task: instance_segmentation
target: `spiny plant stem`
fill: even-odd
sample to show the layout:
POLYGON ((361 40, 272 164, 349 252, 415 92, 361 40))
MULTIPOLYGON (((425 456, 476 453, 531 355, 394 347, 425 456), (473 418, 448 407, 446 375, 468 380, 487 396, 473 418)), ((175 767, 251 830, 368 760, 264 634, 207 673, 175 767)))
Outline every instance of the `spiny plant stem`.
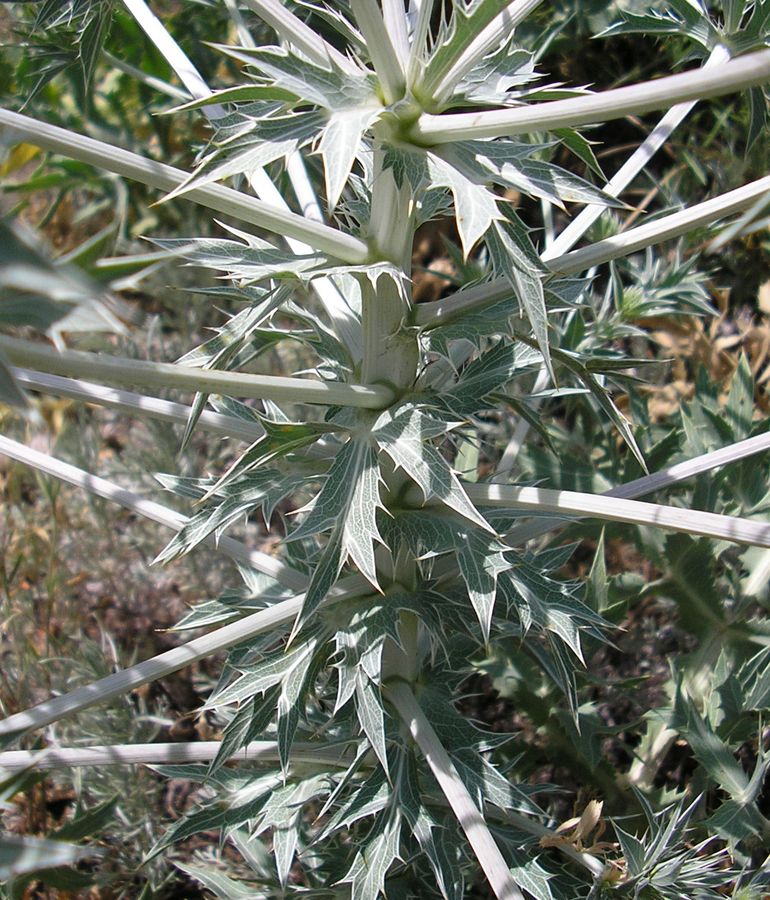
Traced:
POLYGON ((33 365, 45 371, 66 376, 82 374, 123 384, 142 385, 271 400, 349 406, 368 409, 384 408, 393 398, 393 392, 383 385, 366 386, 278 376, 265 376, 243 373, 201 369, 169 363, 158 363, 77 351, 58 351, 41 344, 0 336, 0 348, 11 362, 22 365, 33 365))
POLYGON ((739 58, 713 69, 701 69, 669 76, 652 81, 614 89, 587 96, 518 107, 514 109, 439 115, 423 115, 412 128, 412 139, 427 146, 458 141, 520 135, 532 132, 585 125, 650 112, 682 102, 716 97, 761 84, 770 79, 770 50, 763 50, 739 58))
POLYGON ((510 874, 509 868, 491 834, 486 822, 468 792, 448 754, 408 685, 402 681, 391 681, 384 689, 386 698, 393 704, 422 753, 464 832, 495 895, 500 900, 524 900, 524 896, 510 874))
MULTIPOLYGON (((398 391, 410 387, 416 376, 418 361, 418 346, 415 333, 403 330, 406 311, 403 293, 411 273, 411 255, 413 235, 412 194, 405 179, 400 189, 393 178, 392 169, 383 167, 383 149, 378 146, 375 150, 370 238, 378 254, 397 265, 403 274, 405 282, 400 286, 389 276, 381 276, 375 289, 368 281, 362 282, 364 345, 363 375, 373 380, 388 380, 398 391)), ((411 614, 403 613, 400 622, 400 634, 403 650, 390 640, 383 649, 383 671, 415 672, 417 649, 417 621, 411 614)), ((400 556, 397 549, 389 561, 383 576, 413 589, 417 564, 411 556, 400 556)), ((396 491, 405 481, 400 473, 391 473, 386 478, 389 487, 396 491)))
MULTIPOLYGON (((0 126, 7 128, 13 138, 131 179, 168 193, 188 179, 188 173, 112 145, 0 108, 0 126)), ((182 197, 187 200, 283 236, 295 237, 320 251, 352 264, 367 262, 368 249, 362 241, 326 225, 314 222, 294 213, 278 211, 272 206, 231 188, 210 184, 187 191, 182 197)))

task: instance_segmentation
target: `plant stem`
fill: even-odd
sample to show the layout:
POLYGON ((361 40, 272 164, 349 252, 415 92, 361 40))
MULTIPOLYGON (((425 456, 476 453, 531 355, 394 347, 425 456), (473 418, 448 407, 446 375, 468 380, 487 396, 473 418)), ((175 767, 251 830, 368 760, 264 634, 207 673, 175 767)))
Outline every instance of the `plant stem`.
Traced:
MULTIPOLYGON (((649 494, 725 465, 744 459, 756 454, 770 450, 770 434, 762 434, 720 449, 668 467, 650 475, 639 478, 605 492, 602 496, 631 499, 649 494)), ((513 546, 522 544, 551 530, 564 524, 563 520, 553 519, 539 519, 516 527, 507 535, 507 542, 513 546)))
MULTIPOLYGON (((689 114, 698 102, 694 100, 671 108, 607 184, 602 187, 603 192, 616 198, 631 182, 663 145, 673 132, 689 114)), ((569 251, 608 207, 598 204, 587 204, 540 257, 545 261, 549 261, 569 251)), ((730 58, 729 50, 719 44, 712 52, 702 68, 713 67, 723 64, 730 58)))
POLYGON ((351 0, 351 5, 356 21, 364 36, 374 69, 378 77, 384 96, 385 103, 391 105, 403 97, 405 88, 405 76, 399 56, 386 29, 382 14, 375 0, 351 0))
MULTIPOLYGON (((398 285, 390 276, 381 276, 375 288, 368 280, 362 281, 364 349, 363 376, 374 381, 385 380, 398 390, 410 388, 416 376, 418 361, 418 346, 415 332, 403 329, 406 312, 403 290, 411 273, 411 254, 413 238, 413 201, 407 181, 398 188, 390 168, 384 168, 382 147, 375 148, 370 239, 379 257, 397 264, 404 277, 404 285, 398 285)), ((404 612, 400 618, 400 636, 403 650, 393 641, 387 641, 383 650, 382 672, 416 673, 418 623, 413 615, 404 612)), ((416 576, 416 563, 413 558, 401 554, 395 547, 392 554, 383 554, 384 561, 383 584, 393 579, 408 588, 413 588, 416 576)), ((391 472, 384 477, 391 492, 397 492, 405 481, 403 474, 391 472)))
POLYGON ((404 328, 406 313, 404 292, 411 271, 410 261, 413 232, 412 197, 406 180, 400 189, 396 184, 391 169, 383 167, 383 152, 381 147, 376 147, 374 155, 374 176, 370 236, 377 257, 395 263, 403 273, 405 284, 399 285, 388 275, 381 276, 375 288, 368 280, 362 280, 364 355, 362 377, 373 382, 386 381, 401 389, 409 387, 416 377, 418 350, 416 335, 404 328))
MULTIPOLYGON (((750 207, 757 199, 770 191, 770 176, 766 176, 734 190, 620 234, 550 260, 549 267, 556 273, 575 274, 616 258, 681 235, 713 223, 724 217, 740 212, 750 207)), ((415 324, 427 330, 444 324, 454 317, 492 304, 512 296, 511 284, 504 278, 499 278, 481 285, 458 292, 440 301, 420 304, 416 307, 414 319, 415 324)))
POLYGON ((366 386, 278 376, 267 376, 202 369, 170 363, 158 363, 77 351, 59 351, 38 343, 0 336, 0 349, 13 364, 31 365, 51 373, 68 376, 84 375, 124 384, 154 386, 270 400, 348 406, 370 409, 384 408, 393 398, 393 392, 383 385, 366 386))
POLYGON ((450 758, 408 685, 402 681, 392 681, 385 687, 384 694, 396 709, 422 753, 465 834, 496 897, 508 900, 524 900, 524 896, 512 878, 509 868, 491 834, 484 818, 476 806, 450 758))
MULTIPOLYGON (((194 99, 206 98, 211 92, 199 72, 160 21, 149 8, 143 0, 122 0, 125 6, 185 86, 194 99)), ((216 119, 225 116, 225 109, 217 103, 204 107, 204 111, 209 119, 216 119)))
MULTIPOLYGON (((44 771, 67 767, 78 767, 147 764, 181 764, 211 761, 222 747, 219 741, 191 742, 110 745, 70 748, 51 747, 41 750, 0 752, 0 768, 10 772, 15 772, 33 768, 44 771)), ((294 743, 292 747, 292 762, 345 767, 351 762, 339 750, 327 750, 317 744, 307 743, 294 743)), ((233 753, 229 760, 234 761, 276 762, 280 760, 277 743, 273 741, 253 741, 233 753)))
MULTIPOLYGON (((8 129, 14 139, 30 143, 52 152, 90 164, 165 192, 173 190, 188 179, 188 173, 115 146, 0 108, 0 125, 8 129)), ((211 184, 185 191, 183 198, 279 235, 297 238, 319 251, 355 265, 366 263, 369 250, 362 241, 326 225, 314 222, 294 213, 281 211, 244 193, 219 185, 211 184)))
POLYGON ((409 58, 409 41, 407 31, 406 9, 403 0, 382 0, 383 18, 386 32, 392 39, 393 47, 398 59, 400 68, 404 71, 409 58))
POLYGON ((770 78, 770 50, 762 50, 731 61, 719 67, 685 72, 651 81, 609 90, 588 96, 499 110, 441 115, 423 115, 412 128, 411 137, 417 144, 429 145, 516 135, 559 128, 573 127, 646 113, 678 103, 714 97, 762 84, 770 78))
MULTIPOLYGON (((117 410, 136 416, 149 417, 176 424, 187 425, 192 409, 187 405, 82 381, 20 368, 13 368, 13 375, 22 386, 46 393, 117 410)), ((242 419, 204 409, 198 420, 199 427, 212 433, 253 443, 265 432, 258 423, 250 423, 242 419)))
POLYGON ((486 483, 465 483, 464 487, 470 499, 478 505, 514 509, 529 509, 536 511, 595 517, 608 520, 670 529, 681 532, 755 546, 770 547, 770 525, 742 518, 600 495, 579 492, 486 483))

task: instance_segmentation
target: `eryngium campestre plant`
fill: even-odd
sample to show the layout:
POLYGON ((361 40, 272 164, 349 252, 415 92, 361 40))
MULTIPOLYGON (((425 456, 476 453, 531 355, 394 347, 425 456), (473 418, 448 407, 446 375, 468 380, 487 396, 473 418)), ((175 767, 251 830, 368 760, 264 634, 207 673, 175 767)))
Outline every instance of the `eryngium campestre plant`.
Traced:
MULTIPOLYGON (((190 518, 2 437, 1 451, 149 516, 177 532, 158 558, 167 562, 209 540, 241 564, 245 586, 193 609, 180 628, 217 627, 181 647, 2 721, 0 733, 10 739, 229 647, 229 657, 205 707, 223 729, 220 743, 59 750, 37 758, 39 765, 154 762, 165 775, 202 781, 210 799, 170 827, 156 852, 203 830, 222 829, 254 871, 240 884, 214 868, 184 867, 219 897, 317 896, 462 898, 483 875, 496 897, 566 900, 616 891, 630 896, 715 897, 736 879, 729 860, 748 858, 770 829, 756 802, 766 764, 762 756, 752 779, 730 771, 731 755, 705 708, 681 679, 669 725, 687 733, 698 758, 716 754, 728 783, 721 846, 684 840, 698 801, 655 810, 642 794, 630 804, 647 815, 647 832, 616 824, 617 843, 592 840, 602 806, 594 799, 571 830, 555 833, 550 811, 554 787, 534 786, 517 773, 516 735, 491 735, 464 718, 454 704, 463 681, 499 653, 582 733, 576 675, 584 664, 583 645, 605 634, 596 565, 593 592, 558 575, 574 548, 545 548, 534 539, 568 519, 586 516, 704 536, 719 554, 734 543, 770 548, 770 527, 759 520, 633 499, 767 448, 768 441, 745 430, 724 447, 599 495, 518 484, 517 455, 529 429, 542 454, 554 446, 537 410, 542 401, 573 404, 610 422, 624 443, 623 464, 646 471, 644 442, 616 403, 616 389, 634 380, 642 363, 623 352, 636 315, 709 312, 702 280, 690 262, 639 259, 638 252, 756 207, 770 189, 770 177, 622 231, 572 251, 603 211, 629 212, 619 195, 698 100, 753 88, 753 131, 761 133, 770 60, 766 3, 726 1, 720 21, 698 4, 676 0, 666 12, 625 16, 614 32, 645 30, 689 38, 706 64, 677 74, 603 92, 550 84, 537 67, 538 47, 521 44, 516 31, 540 0, 456 0, 450 3, 356 0, 332 7, 243 0, 274 31, 274 45, 256 45, 234 3, 237 43, 216 47, 239 65, 242 81, 213 92, 142 0, 124 2, 193 97, 177 110, 201 110, 212 134, 191 174, 9 110, 0 111, 6 141, 25 141, 167 192, 167 203, 194 202, 223 216, 219 237, 155 236, 160 255, 212 270, 227 280, 208 295, 236 300, 238 310, 216 335, 172 365, 50 349, 19 337, 0 337, 13 402, 27 386, 186 424, 183 446, 197 427, 233 438, 230 466, 204 479, 159 475, 162 485, 195 502, 190 518), (415 233, 423 224, 449 217, 457 229, 455 290, 433 303, 414 303, 412 264, 415 233), (582 126, 668 108, 668 113, 613 179, 606 185, 582 126), (510 198, 522 195, 540 200, 547 222, 568 203, 585 206, 567 229, 536 240, 510 198), (252 374, 249 366, 266 350, 288 340, 302 344, 308 370, 288 377, 252 374), (222 536, 229 525, 257 513, 283 538, 278 558, 222 536), (194 391, 190 408, 71 378, 194 391), (583 163, 593 182, 551 162, 562 147, 583 163), (270 835, 272 861, 254 840, 270 835)), ((0 756, 1 765, 20 767, 36 758, 21 750, 0 756)), ((761 877, 745 870, 742 890, 761 890, 761 877)), ((765 672, 763 658, 745 676, 755 681, 765 672)))

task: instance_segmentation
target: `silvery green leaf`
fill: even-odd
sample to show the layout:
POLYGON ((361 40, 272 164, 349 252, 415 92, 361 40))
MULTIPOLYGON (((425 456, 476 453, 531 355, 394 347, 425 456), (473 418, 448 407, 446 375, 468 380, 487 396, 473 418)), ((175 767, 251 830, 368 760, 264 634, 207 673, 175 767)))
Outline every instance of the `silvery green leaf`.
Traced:
POLYGON ((337 68, 331 59, 328 68, 323 68, 278 47, 267 47, 254 49, 229 47, 220 45, 219 49, 231 56, 257 69, 271 80, 273 84, 296 95, 305 101, 333 111, 361 105, 376 99, 374 75, 363 69, 355 76, 337 68))
POLYGON ((298 845, 299 831, 304 804, 327 794, 329 789, 327 775, 315 775, 299 780, 292 780, 273 791, 259 813, 257 826, 253 833, 253 837, 259 836, 268 829, 272 829, 273 853, 279 878, 282 885, 286 884, 298 845))
POLYGON ((335 208, 352 168, 354 162, 361 151, 363 135, 381 113, 381 106, 347 107, 333 113, 325 127, 317 150, 323 159, 328 207, 330 211, 335 208))
POLYGON ((541 265, 534 265, 528 248, 523 244, 520 229, 515 229, 513 224, 497 222, 487 236, 486 242, 496 269, 506 277, 514 291, 520 307, 529 321, 539 349, 553 381, 556 381, 551 361, 548 328, 548 317, 543 286, 543 270, 541 265))
POLYGON ((348 44, 360 51, 366 49, 365 39, 355 26, 350 12, 349 3, 339 9, 323 4, 319 4, 305 0, 297 0, 297 5, 311 11, 313 15, 318 17, 329 24, 348 44), (341 8, 346 12, 344 16, 341 8))
POLYGON ((334 664, 337 671, 337 692, 334 709, 335 714, 351 699, 355 692, 358 679, 357 655, 353 646, 342 646, 339 632, 337 636, 337 651, 342 657, 334 664))
POLYGON ((214 775, 229 759, 236 752, 263 734, 273 721, 280 691, 279 685, 270 689, 262 696, 244 700, 237 710, 234 716, 225 728, 218 752, 210 764, 207 777, 214 775))
POLYGON ((714 831, 721 837, 733 843, 763 836, 770 830, 770 822, 760 811, 755 803, 743 804, 731 799, 723 801, 717 810, 710 816, 705 824, 709 829, 714 831))
POLYGON ((434 152, 427 152, 427 167, 431 188, 446 186, 453 194, 456 221, 464 256, 467 258, 474 245, 486 234, 493 222, 501 217, 494 195, 482 184, 477 184, 441 156, 434 152))
POLYGON ((534 72, 534 55, 509 42, 475 64, 459 83, 455 91, 455 99, 483 105, 501 106, 516 101, 519 92, 511 92, 512 88, 523 86, 541 77, 534 72))
MULTIPOLYGON (((280 773, 272 773, 256 779, 252 777, 248 787, 241 795, 242 802, 239 802, 239 792, 235 792, 228 800, 231 805, 220 801, 196 810, 187 814, 171 826, 152 850, 148 859, 153 857, 175 842, 184 840, 199 832, 232 827, 240 825, 256 816, 273 791, 282 783, 280 773)), ((220 774, 226 771, 221 769, 220 774)))
POLYGON ((172 539, 156 558, 155 562, 168 562, 190 551, 211 534, 215 534, 217 538, 233 523, 261 508, 266 523, 268 523, 276 504, 303 484, 306 479, 302 471, 282 472, 278 470, 264 468, 229 481, 217 490, 215 499, 208 501, 191 516, 186 524, 172 539))
POLYGON ((284 651, 280 650, 261 662, 247 669, 229 685, 216 692, 207 700, 206 708, 213 708, 249 699, 256 695, 263 693, 273 686, 283 682, 296 670, 301 673, 305 672, 318 646, 318 638, 310 637, 302 643, 284 651))
POLYGON ((383 150, 383 168, 391 169, 397 186, 401 187, 405 181, 409 184, 415 194, 424 186, 428 177, 427 163, 425 154, 412 148, 386 145, 383 150))
POLYGON ((338 453, 306 518, 289 536, 288 540, 293 541, 322 532, 333 526, 341 541, 340 556, 341 564, 349 556, 368 580, 377 588, 376 568, 373 543, 382 541, 375 520, 377 509, 382 506, 379 495, 379 466, 374 448, 365 440, 351 439, 338 453))
POLYGON ((298 845, 301 813, 297 811, 290 821, 274 828, 271 835, 273 855, 280 884, 285 888, 286 887, 298 845))
POLYGON ((291 635, 292 639, 325 598, 335 583, 344 564, 342 549, 344 524, 339 522, 328 538, 326 546, 313 571, 311 579, 305 594, 302 609, 297 618, 291 635))
POLYGON ((464 878, 459 858, 457 837, 453 834, 452 822, 439 822, 422 801, 416 762, 413 754, 405 748, 400 748, 394 774, 394 785, 398 792, 399 807, 403 817, 417 840, 421 850, 425 855, 437 880, 437 884, 445 900, 463 900, 464 878))
POLYGON ((373 425, 372 436, 398 467, 418 484, 426 500, 435 498, 486 531, 492 531, 483 517, 472 504, 454 472, 438 451, 427 442, 432 438, 446 433, 449 429, 449 423, 433 418, 409 401, 392 410, 386 410, 373 425))
POLYGON ((286 299, 284 291, 265 291, 263 301, 250 306, 237 313, 221 327, 217 328, 214 336, 177 359, 178 364, 194 367, 224 367, 238 351, 244 342, 286 299))
POLYGON ((387 806, 392 793, 392 789, 389 783, 384 769, 379 767, 368 773, 363 781, 332 815, 318 836, 318 841, 324 841, 337 830, 348 829, 356 822, 363 818, 376 815, 387 806))
POLYGON ((658 35, 666 34, 681 35, 697 42, 708 50, 723 39, 718 30, 710 20, 705 8, 698 3, 687 0, 673 0, 664 11, 652 10, 639 14, 621 10, 622 21, 614 24, 601 33, 600 37, 638 33, 658 35))
POLYGON ((625 831, 615 822, 613 822, 613 828, 616 834, 631 876, 636 876, 642 873, 644 869, 646 858, 646 850, 643 842, 635 836, 625 831))
POLYGON ((388 870, 398 856, 401 827, 400 816, 396 813, 392 813, 388 820, 374 829, 357 855, 352 866, 340 882, 351 884, 351 894, 358 900, 378 900, 380 894, 384 893, 385 879, 388 870))
POLYGON ((729 747, 717 734, 711 724, 703 717, 689 697, 677 690, 672 727, 676 728, 689 744, 697 760, 701 763, 711 779, 715 782, 734 799, 740 802, 746 800, 749 787, 749 779, 729 747))
POLYGON ((463 416, 471 415, 481 408, 485 399, 491 394, 503 388, 515 375, 520 368, 517 361, 520 355, 512 342, 501 340, 491 348, 483 352, 469 363, 462 371, 457 381, 447 392, 440 395, 441 400, 453 414, 463 416))
POLYGON ((450 552, 455 553, 462 578, 482 629, 484 639, 488 640, 496 594, 498 575, 511 567, 504 555, 509 549, 487 528, 482 530, 443 512, 421 511, 399 512, 387 525, 388 530, 404 539, 416 554, 433 555, 450 552))
POLYGON ((251 120, 245 113, 241 114, 241 127, 224 141, 221 133, 214 149, 203 158, 188 178, 180 185, 164 197, 166 201, 184 194, 189 191, 235 175, 249 175, 272 162, 282 159, 314 140, 320 134, 324 124, 323 116, 315 112, 303 112, 268 118, 251 120))
MULTIPOLYGON (((588 368, 577 354, 557 349, 551 347, 551 356, 576 376, 585 386, 618 430, 644 472, 648 471, 646 462, 633 433, 630 422, 618 408, 607 389, 600 382, 596 375, 588 368)), ((620 365, 629 365, 628 360, 620 361, 620 365)), ((602 360, 600 364, 608 365, 609 360, 602 360)), ((527 339, 522 335, 522 339, 527 339)))
POLYGON ((581 133, 572 129, 555 129, 553 133, 561 142, 565 146, 576 156, 603 181, 607 180, 592 149, 591 142, 581 133))
MULTIPOLYGON (((532 859, 527 852, 520 849, 520 838, 516 838, 515 845, 508 844, 509 852, 510 870, 517 884, 536 900, 562 900, 563 895, 559 891, 552 888, 555 876, 541 865, 538 858, 532 859)), ((494 828, 493 833, 502 843, 506 843, 506 834, 503 828, 494 828)))
POLYGON ((626 205, 585 180, 556 165, 538 160, 523 159, 507 163, 495 170, 494 181, 501 185, 514 188, 529 196, 546 200, 563 209, 565 201, 587 204, 597 204, 608 207, 622 208, 626 205))
POLYGON ((385 713, 381 697, 378 689, 368 676, 359 671, 355 694, 356 702, 356 710, 359 722, 381 765, 387 774, 388 770, 387 750, 385 739, 385 713))
POLYGON ((242 882, 233 880, 216 869, 209 867, 203 867, 175 861, 175 866, 197 881, 221 900, 253 900, 255 895, 254 890, 242 882))
POLYGON ((470 45, 482 30, 488 24, 509 5, 510 0, 471 0, 467 2, 461 0, 452 4, 452 14, 448 23, 442 22, 438 35, 424 71, 421 82, 430 85, 437 85, 451 68, 455 61, 470 45))
POLYGON ((310 272, 326 263, 326 257, 315 253, 297 255, 290 251, 273 247, 265 242, 252 239, 246 244, 224 239, 208 238, 176 239, 155 240, 156 244, 185 258, 193 265, 225 272, 231 277, 243 283, 248 284, 283 276, 299 278, 308 277, 310 272))
POLYGON ((323 646, 318 650, 319 642, 311 638, 305 644, 308 650, 286 674, 281 681, 281 688, 277 706, 277 727, 278 749, 282 769, 287 772, 290 762, 290 751, 300 719, 305 716, 306 695, 326 658, 326 652, 323 646))

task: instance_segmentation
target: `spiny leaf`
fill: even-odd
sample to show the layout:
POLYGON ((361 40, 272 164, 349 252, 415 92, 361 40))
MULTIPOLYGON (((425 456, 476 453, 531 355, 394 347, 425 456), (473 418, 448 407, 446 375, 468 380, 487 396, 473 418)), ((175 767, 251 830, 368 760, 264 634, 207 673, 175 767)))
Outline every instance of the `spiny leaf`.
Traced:
POLYGON ((466 259, 474 246, 489 229, 493 222, 501 217, 494 195, 482 184, 475 183, 443 157, 434 152, 428 152, 427 157, 427 166, 431 187, 446 187, 452 192, 455 209, 455 216, 463 250, 463 254, 466 259))
POLYGON ((548 318, 543 285, 543 268, 539 265, 534 265, 527 248, 523 247, 521 234, 511 224, 496 222, 486 239, 487 244, 495 266, 509 281, 521 308, 530 322, 536 341, 552 380, 556 380, 551 361, 548 328, 548 318))
POLYGON ((436 44, 424 70, 419 87, 431 94, 431 89, 436 86, 449 71, 453 64, 470 45, 484 27, 510 4, 510 0, 472 0, 468 3, 463 0, 458 0, 452 4, 452 16, 448 24, 442 25, 436 44))
POLYGON ((340 883, 351 883, 351 895, 359 900, 375 900, 384 892, 385 878, 388 870, 398 856, 401 827, 400 817, 397 812, 393 812, 388 820, 375 827, 356 857, 353 864, 340 883))
POLYGON ((363 135, 380 114, 381 108, 374 106, 360 106, 334 112, 324 128, 318 150, 324 165, 328 209, 332 210, 336 207, 355 160, 360 155, 363 135))
POLYGON ((432 417, 412 403, 407 402, 394 409, 384 412, 374 424, 372 434, 374 438, 395 464, 404 470, 419 486, 427 500, 434 497, 484 530, 493 531, 470 501, 455 474, 439 452, 426 442, 437 436, 445 434, 449 429, 449 423, 432 417))
POLYGON ((372 585, 378 588, 373 543, 382 541, 375 520, 377 509, 382 506, 379 496, 379 464, 373 447, 364 439, 351 439, 338 453, 306 518, 287 538, 292 541, 313 535, 334 527, 334 534, 339 534, 341 565, 349 555, 372 585))

